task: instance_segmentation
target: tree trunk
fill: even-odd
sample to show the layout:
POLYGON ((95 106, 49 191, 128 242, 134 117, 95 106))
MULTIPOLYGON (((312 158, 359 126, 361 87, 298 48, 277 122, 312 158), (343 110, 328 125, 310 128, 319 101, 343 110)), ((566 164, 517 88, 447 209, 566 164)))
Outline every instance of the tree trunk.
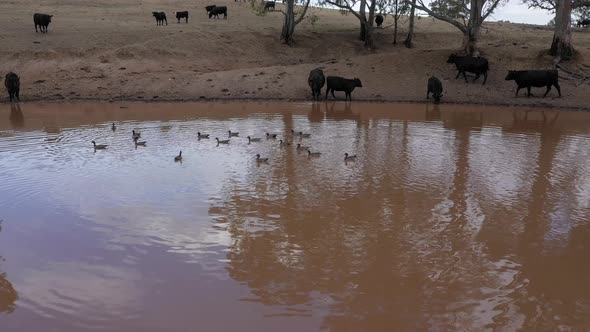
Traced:
POLYGON ((361 0, 359 14, 360 15, 362 19, 360 19, 360 39, 361 41, 365 41, 366 33, 366 27, 364 23, 364 21, 366 21, 365 9, 366 7, 366 2, 365 0, 361 0))
POLYGON ((404 40, 404 45, 408 48, 412 48, 413 46, 414 23, 415 13, 416 0, 412 0, 409 22, 408 31, 409 29, 408 34, 405 41, 404 40))
POLYGON ((397 39, 398 21, 400 16, 399 1, 400 0, 395 0, 394 5, 395 10, 393 18, 394 18, 394 35, 393 44, 396 45, 397 43, 397 39))
MULTIPOLYGON (((369 9, 369 15, 368 20, 365 21, 366 33, 364 46, 369 49, 373 49, 374 47, 374 41, 373 37, 374 27, 375 11, 377 0, 370 0, 371 2, 369 9)), ((362 1, 365 2, 365 0, 362 1)))
POLYGON ((479 33, 480 27, 471 27, 464 31, 463 41, 462 48, 466 55, 473 56, 480 56, 477 47, 477 42, 479 37, 479 33))
POLYGON ((572 45, 571 32, 571 24, 572 0, 558 0, 556 6, 555 27, 553 39, 550 51, 550 54, 560 60, 567 60, 572 58, 575 52, 572 45))
POLYGON ((464 31, 463 29, 463 41, 462 48, 466 55, 473 56, 479 56, 479 53, 477 49, 477 41, 478 43, 480 29, 483 22, 482 13, 485 0, 470 0, 470 6, 469 21, 464 31))
POLYGON ((365 30, 366 32, 364 40, 364 46, 369 49, 370 49, 374 48, 374 44, 373 33, 374 29, 372 25, 368 21, 366 24, 365 30))
POLYGON ((398 15, 394 16, 394 33, 393 44, 396 45, 397 43, 398 24, 399 17, 400 16, 396 16, 398 15))
POLYGON ((294 0, 287 0, 286 13, 284 13, 284 21, 282 30, 281 35, 281 39, 284 43, 288 45, 292 45, 293 41, 293 34, 295 26, 294 9, 294 0))
POLYGON ((361 41, 365 41, 366 33, 366 28, 364 23, 362 21, 360 24, 360 36, 359 36, 361 41))

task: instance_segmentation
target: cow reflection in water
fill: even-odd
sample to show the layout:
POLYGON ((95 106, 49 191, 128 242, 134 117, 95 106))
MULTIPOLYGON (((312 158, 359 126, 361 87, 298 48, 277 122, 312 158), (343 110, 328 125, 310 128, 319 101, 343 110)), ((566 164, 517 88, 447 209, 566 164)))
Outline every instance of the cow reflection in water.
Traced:
POLYGON ((513 122, 511 126, 503 130, 509 132, 536 132, 550 130, 554 128, 559 116, 560 112, 555 110, 553 115, 547 114, 551 112, 542 111, 538 112, 538 111, 533 112, 535 116, 529 118, 530 110, 523 111, 519 111, 515 110, 513 113, 513 122), (541 119, 538 119, 538 114, 541 113, 541 119))
POLYGON ((361 116, 360 113, 354 113, 352 109, 352 105, 350 102, 340 103, 336 102, 328 103, 326 101, 325 105, 326 119, 335 120, 353 120, 360 124, 361 120, 361 116))
POLYGON ((440 105, 436 104, 433 105, 428 103, 426 105, 425 103, 426 110, 425 117, 425 121, 429 122, 441 120, 441 116, 440 105))
POLYGON ((24 117, 20 104, 16 103, 17 104, 13 103, 12 105, 11 103, 11 109, 9 117, 10 122, 14 128, 20 128, 24 126, 24 117))
MULTIPOLYGON (((0 264, 0 314, 5 312, 10 313, 15 310, 15 304, 18 298, 17 293, 13 286, 7 279, 6 273, 3 273, 1 269, 2 266, 0 264)), ((0 233, 2 229, 2 220, 0 220, 0 233)), ((0 257, 0 263, 4 260, 1 255, 0 257)))

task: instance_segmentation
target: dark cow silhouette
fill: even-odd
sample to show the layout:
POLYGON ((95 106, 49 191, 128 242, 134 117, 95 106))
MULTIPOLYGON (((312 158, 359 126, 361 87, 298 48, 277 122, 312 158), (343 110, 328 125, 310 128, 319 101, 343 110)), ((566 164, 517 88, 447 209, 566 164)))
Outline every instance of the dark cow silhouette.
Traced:
POLYGON ((360 79, 356 78, 352 79, 346 79, 341 77, 333 76, 327 76, 327 82, 326 99, 328 99, 328 94, 330 91, 335 99, 334 91, 344 91, 346 95, 346 99, 352 100, 351 96, 351 92, 357 87, 362 87, 362 83, 361 83, 360 79))
POLYGON ((188 11, 178 11, 180 12, 176 12, 175 14, 178 22, 176 23, 180 23, 180 21, 183 17, 184 18, 186 23, 188 23, 189 13, 188 11))
POLYGON ((427 88, 427 97, 425 98, 429 99, 429 95, 432 93, 434 101, 437 105, 440 101, 441 96, 442 97, 443 88, 442 83, 437 77, 433 76, 432 76, 428 79, 427 88))
POLYGON ((224 19, 227 19, 227 7, 225 6, 216 6, 210 10, 209 13, 209 18, 211 18, 214 16, 218 18, 219 20, 219 15, 223 14, 224 15, 224 19))
POLYGON ((322 70, 318 68, 319 69, 313 69, 310 73, 308 79, 308 83, 312 91, 312 95, 314 100, 319 100, 319 99, 321 95, 321 90, 324 85, 326 80, 324 74, 322 70))
POLYGON ((375 19, 375 21, 377 25, 378 28, 382 27, 382 22, 383 24, 384 19, 383 15, 379 14, 378 14, 375 19))
POLYGON ((156 18, 157 24, 158 25, 164 25, 164 22, 167 26, 168 25, 167 22, 166 14, 163 12, 152 12, 153 16, 156 18))
POLYGON ((49 15, 45 14, 35 13, 33 16, 36 33, 38 31, 37 27, 39 27, 41 31, 47 33, 48 31, 48 26, 52 19, 53 15, 49 15))
POLYGON ((460 56, 455 54, 451 54, 448 59, 446 63, 454 63, 458 71, 457 78, 462 74, 466 82, 467 82, 466 72, 474 73, 476 75, 473 81, 476 81, 483 73, 484 77, 484 80, 482 84, 485 85, 487 78, 487 73, 489 69, 489 65, 488 60, 482 57, 460 56))
POLYGON ((275 1, 266 1, 265 4, 264 9, 265 11, 268 10, 272 8, 274 11, 275 7, 275 1))
POLYGON ((578 20, 577 23, 577 27, 582 28, 584 28, 588 26, 589 24, 590 26, 590 19, 581 19, 583 20, 578 20))
POLYGON ((518 96, 520 89, 527 87, 527 95, 528 97, 532 96, 531 92, 531 87, 546 87, 547 89, 543 97, 547 95, 553 85, 557 90, 560 97, 561 97, 560 87, 558 81, 558 70, 530 70, 514 71, 510 70, 504 80, 514 80, 517 84, 517 88, 515 96, 518 96))
POLYGON ((205 7, 207 13, 209 13, 212 9, 216 7, 216 5, 210 5, 205 7))
POLYGON ((9 99, 11 103, 12 102, 14 98, 15 99, 20 102, 20 95, 19 97, 20 87, 20 80, 17 74, 16 74, 12 72, 8 72, 10 73, 6 74, 4 84, 6 88, 9 95, 9 99))

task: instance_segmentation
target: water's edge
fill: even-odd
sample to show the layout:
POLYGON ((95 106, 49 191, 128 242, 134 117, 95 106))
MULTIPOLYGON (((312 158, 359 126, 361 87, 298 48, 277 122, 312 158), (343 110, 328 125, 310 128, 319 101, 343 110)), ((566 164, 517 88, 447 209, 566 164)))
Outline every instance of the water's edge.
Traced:
MULTIPOLYGON (((36 98, 28 99, 19 103, 23 104, 36 103, 41 102, 55 104, 69 104, 93 102, 96 103, 137 103, 142 104, 165 103, 200 103, 223 102, 295 102, 299 103, 304 102, 317 102, 310 99, 268 98, 242 98, 244 97, 230 98, 174 98, 168 99, 164 98, 152 99, 129 99, 73 98, 61 99, 45 98, 36 98)), ((438 105, 451 106, 456 105, 467 106, 471 105, 476 106, 489 106, 527 108, 543 109, 585 112, 590 112, 590 107, 570 106, 561 106, 543 102, 533 103, 520 103, 498 102, 491 103, 483 102, 476 103, 470 102, 453 101, 451 102, 443 102, 438 105)), ((372 103, 381 104, 389 103, 410 104, 430 104, 435 105, 430 101, 426 100, 400 99, 356 99, 352 102, 372 103)), ((338 100, 330 99, 328 100, 321 100, 317 103, 332 102, 338 102, 347 103, 346 101, 339 99, 338 100)), ((2 100, 0 105, 7 105, 11 104, 6 100, 2 100)))

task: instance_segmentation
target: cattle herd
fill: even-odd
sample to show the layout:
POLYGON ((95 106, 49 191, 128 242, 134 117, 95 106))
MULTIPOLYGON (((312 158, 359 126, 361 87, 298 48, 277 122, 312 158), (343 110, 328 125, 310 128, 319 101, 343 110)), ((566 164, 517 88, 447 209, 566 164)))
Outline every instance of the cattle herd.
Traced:
MULTIPOLYGON (((546 87, 545 97, 554 86, 561 98, 561 90, 558 82, 559 78, 558 71, 554 70, 522 70, 518 71, 510 70, 504 80, 514 80, 517 86, 515 97, 521 89, 527 88, 527 97, 532 96, 531 87, 546 87)), ((335 76, 325 77, 322 69, 316 68, 309 73, 308 82, 314 100, 319 100, 321 96, 321 90, 327 82, 325 100, 331 94, 335 98, 334 91, 344 91, 346 100, 353 100, 351 95, 355 88, 363 86, 360 79, 356 78, 351 79, 335 76)), ((457 70, 456 80, 462 75, 467 83, 467 73, 475 74, 474 82, 483 75, 483 86, 487 81, 489 68, 489 62, 485 57, 462 56, 455 54, 451 54, 446 62, 455 65, 457 70)), ((10 71, 5 77, 4 85, 9 95, 9 102, 20 101, 20 77, 16 74, 10 71)), ((427 100, 432 95, 435 103, 439 103, 443 93, 443 86, 441 80, 434 76, 430 76, 427 82, 427 100)), ((48 32, 48 26, 52 19, 53 15, 35 13, 33 17, 36 32, 40 30, 43 34, 48 32)), ((205 7, 209 18, 223 16, 227 18, 227 6, 210 5, 205 7)), ((162 12, 151 12, 156 20, 157 25, 167 25, 166 13, 162 12)), ((188 25, 189 11, 178 11, 174 13, 179 24, 183 18, 188 25)), ((275 9, 275 1, 266 1, 264 10, 275 9)), ((578 26, 586 26, 590 24, 590 20, 578 21, 578 26)), ((379 14, 376 20, 379 27, 383 22, 383 17, 379 14)))
MULTIPOLYGON (((522 88, 527 88, 527 97, 533 96, 530 91, 532 87, 546 87, 546 91, 543 97, 547 95, 553 86, 556 88, 560 98, 561 96, 561 90, 558 81, 558 70, 526 70, 516 71, 510 70, 505 80, 513 80, 517 83, 516 96, 522 88)), ((327 87, 325 99, 328 99, 329 92, 335 98, 334 91, 345 91, 345 100, 352 100, 351 95, 352 91, 357 87, 363 87, 359 78, 350 79, 334 76, 328 76, 326 79, 321 69, 317 68, 311 71, 308 77, 308 84, 311 89, 313 99, 318 100, 321 95, 321 90, 327 81, 327 87)), ((484 77, 482 85, 487 82, 489 67, 489 63, 487 59, 483 57, 463 56, 455 54, 451 54, 446 62, 456 66, 457 71, 456 80, 462 75, 465 81, 468 82, 466 73, 471 73, 475 75, 473 82, 483 75, 484 77)), ((441 80, 435 76, 430 76, 427 82, 427 90, 426 99, 429 99, 431 94, 435 103, 439 103, 443 93, 443 86, 441 80)))

